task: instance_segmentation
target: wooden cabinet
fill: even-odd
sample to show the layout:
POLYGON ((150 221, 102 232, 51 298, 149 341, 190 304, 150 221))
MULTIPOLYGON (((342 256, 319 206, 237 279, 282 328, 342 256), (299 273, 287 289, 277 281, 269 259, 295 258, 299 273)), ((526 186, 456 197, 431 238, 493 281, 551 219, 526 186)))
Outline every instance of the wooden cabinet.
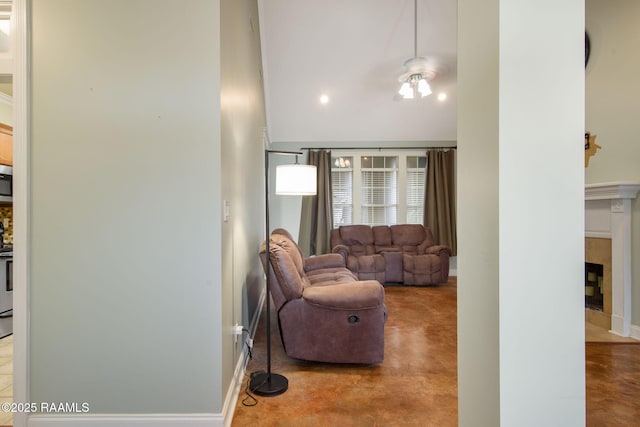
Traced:
POLYGON ((8 125, 0 123, 0 164, 13 166, 13 128, 8 125))

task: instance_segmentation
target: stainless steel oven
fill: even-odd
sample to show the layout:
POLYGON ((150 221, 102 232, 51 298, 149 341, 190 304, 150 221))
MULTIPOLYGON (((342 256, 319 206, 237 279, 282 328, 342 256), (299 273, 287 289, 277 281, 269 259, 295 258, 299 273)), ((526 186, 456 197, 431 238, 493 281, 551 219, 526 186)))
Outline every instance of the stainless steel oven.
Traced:
POLYGON ((13 272, 13 253, 11 247, 8 247, 0 249, 0 338, 12 334, 13 330, 13 272))
POLYGON ((12 166, 0 165, 0 202, 12 202, 12 166))

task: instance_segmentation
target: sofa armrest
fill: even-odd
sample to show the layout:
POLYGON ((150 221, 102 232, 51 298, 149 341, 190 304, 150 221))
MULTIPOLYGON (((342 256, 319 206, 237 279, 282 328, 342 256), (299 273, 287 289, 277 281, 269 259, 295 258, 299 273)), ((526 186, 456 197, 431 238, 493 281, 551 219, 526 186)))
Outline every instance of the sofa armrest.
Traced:
POLYGON ((331 285, 317 286, 309 286, 304 289, 302 297, 307 303, 332 309, 350 310, 365 309, 378 307, 384 304, 384 288, 377 280, 368 280, 366 281, 350 282, 331 285))
POLYGON ((425 254, 431 254, 440 255, 444 252, 446 252, 450 257, 452 253, 452 249, 445 245, 435 245, 427 248, 426 249, 425 254))
POLYGON ((339 254, 324 254, 308 258, 305 258, 305 262, 304 267, 305 272, 311 271, 319 269, 332 268, 346 268, 345 259, 339 254))
POLYGON ((345 245, 338 245, 334 247, 333 246, 332 252, 335 253, 340 254, 343 258, 346 266, 348 258, 350 254, 350 249, 345 245))

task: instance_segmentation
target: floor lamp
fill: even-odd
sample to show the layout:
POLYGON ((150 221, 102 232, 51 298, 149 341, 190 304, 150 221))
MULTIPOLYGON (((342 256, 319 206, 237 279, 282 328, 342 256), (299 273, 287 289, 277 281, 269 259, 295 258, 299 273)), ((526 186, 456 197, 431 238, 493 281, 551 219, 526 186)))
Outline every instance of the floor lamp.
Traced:
POLYGON ((298 164, 297 156, 304 154, 301 152, 265 150, 265 208, 266 230, 266 250, 265 254, 266 292, 267 364, 267 371, 252 376, 249 387, 253 393, 263 396, 274 396, 284 393, 288 387, 288 381, 286 377, 271 371, 271 343, 270 310, 271 271, 270 252, 269 200, 269 154, 290 155, 296 155, 296 160, 296 164, 280 165, 276 167, 276 195, 315 195, 317 190, 317 174, 315 166, 298 164))

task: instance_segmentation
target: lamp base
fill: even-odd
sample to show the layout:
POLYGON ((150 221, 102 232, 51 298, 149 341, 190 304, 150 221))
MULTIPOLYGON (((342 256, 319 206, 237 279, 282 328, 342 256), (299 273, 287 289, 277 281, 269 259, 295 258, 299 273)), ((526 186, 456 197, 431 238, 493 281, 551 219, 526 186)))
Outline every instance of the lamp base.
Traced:
POLYGON ((249 387, 252 393, 262 396, 276 396, 285 392, 288 388, 288 379, 282 375, 273 373, 270 374, 266 373, 259 373, 251 378, 249 387))

